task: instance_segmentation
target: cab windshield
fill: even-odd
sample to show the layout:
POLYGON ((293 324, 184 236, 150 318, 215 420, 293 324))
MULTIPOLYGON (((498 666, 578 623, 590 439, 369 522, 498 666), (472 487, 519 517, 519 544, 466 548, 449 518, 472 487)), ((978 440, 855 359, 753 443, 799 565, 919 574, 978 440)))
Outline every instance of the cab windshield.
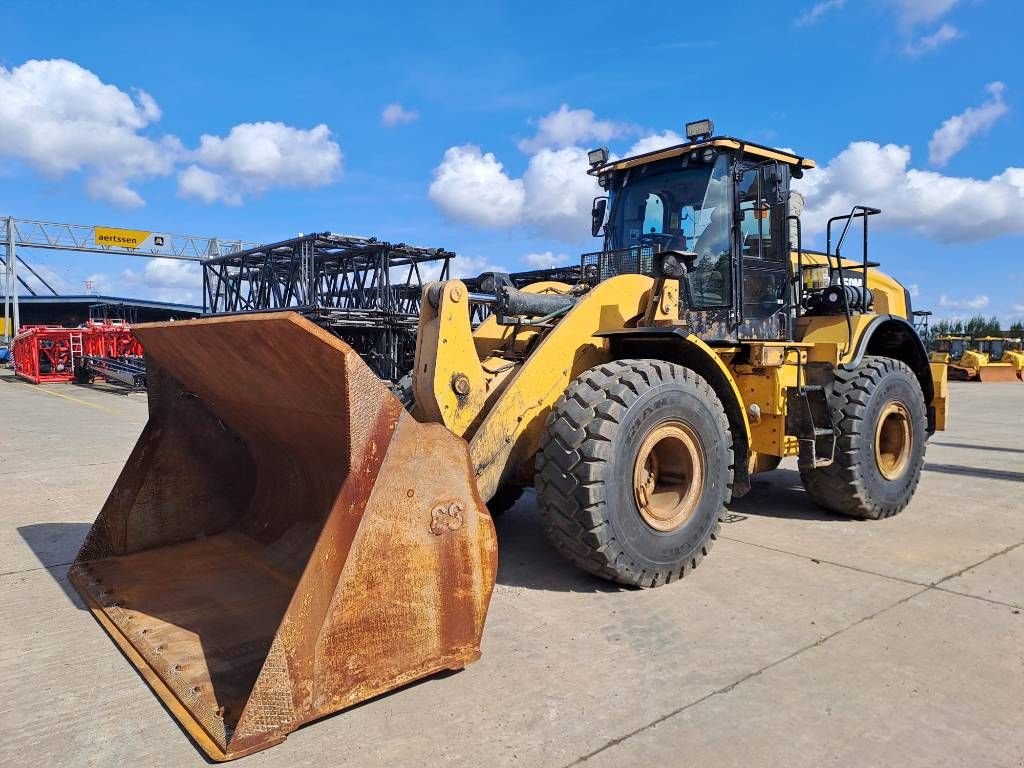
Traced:
POLYGON ((997 359, 1002 356, 1004 349, 1004 342, 1001 340, 986 340, 979 342, 980 351, 987 353, 992 359, 997 359))
POLYGON ((690 302, 693 308, 729 305, 731 297, 729 159, 723 154, 711 165, 698 164, 681 169, 675 160, 659 170, 656 165, 643 175, 634 174, 614 193, 609 221, 607 249, 611 250, 652 247, 656 250, 675 250, 697 253, 687 278, 690 302))

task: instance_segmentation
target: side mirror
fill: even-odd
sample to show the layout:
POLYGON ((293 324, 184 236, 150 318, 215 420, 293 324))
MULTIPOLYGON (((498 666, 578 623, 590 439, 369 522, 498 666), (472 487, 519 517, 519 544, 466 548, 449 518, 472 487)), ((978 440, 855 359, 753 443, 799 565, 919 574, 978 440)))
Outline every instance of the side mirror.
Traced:
POLYGON ((592 210, 592 236, 596 237, 600 235, 603 226, 608 200, 604 197, 594 198, 592 210))

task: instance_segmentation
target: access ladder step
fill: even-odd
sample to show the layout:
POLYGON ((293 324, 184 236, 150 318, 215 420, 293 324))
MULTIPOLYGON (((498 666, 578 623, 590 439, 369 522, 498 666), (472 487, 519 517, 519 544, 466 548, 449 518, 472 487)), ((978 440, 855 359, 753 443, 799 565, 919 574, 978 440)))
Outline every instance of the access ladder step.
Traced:
POLYGON ((828 392, 823 385, 809 385, 790 389, 787 393, 787 415, 786 428, 787 434, 797 436, 799 449, 798 464, 802 470, 814 469, 829 466, 833 462, 837 436, 828 402, 828 392))

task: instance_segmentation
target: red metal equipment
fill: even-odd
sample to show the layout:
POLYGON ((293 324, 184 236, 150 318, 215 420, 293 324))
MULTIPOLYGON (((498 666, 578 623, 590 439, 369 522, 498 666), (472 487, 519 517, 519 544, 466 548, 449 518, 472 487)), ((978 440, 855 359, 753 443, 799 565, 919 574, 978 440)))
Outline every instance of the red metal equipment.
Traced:
POLYGON ((129 324, 121 320, 112 320, 94 321, 90 320, 82 327, 83 335, 83 347, 85 355, 100 357, 138 357, 144 354, 140 343, 133 333, 129 324))
POLYGON ((22 326, 12 345, 12 359, 16 375, 33 383, 69 382, 73 379, 75 355, 82 355, 83 330, 79 329, 64 328, 59 326, 28 325, 22 326))
POLYGON ((73 381, 76 369, 85 358, 141 358, 143 351, 129 324, 118 320, 100 321, 90 321, 78 328, 67 328, 58 326, 30 325, 22 326, 12 345, 12 359, 16 375, 35 384, 73 381))

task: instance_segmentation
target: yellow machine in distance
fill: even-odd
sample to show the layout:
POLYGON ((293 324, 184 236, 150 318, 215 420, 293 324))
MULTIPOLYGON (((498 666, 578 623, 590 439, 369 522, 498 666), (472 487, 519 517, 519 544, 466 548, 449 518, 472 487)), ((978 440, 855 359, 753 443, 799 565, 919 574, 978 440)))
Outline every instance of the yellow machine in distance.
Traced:
POLYGON ((959 380, 990 382, 1009 382, 1018 380, 1017 366, 1005 357, 1005 341, 1002 337, 986 336, 976 338, 964 349, 959 357, 950 364, 950 377, 959 380))
POLYGON ((930 358, 931 362, 950 364, 960 360, 967 348, 969 340, 966 336, 950 335, 939 336, 936 342, 936 350, 931 353, 930 358))
POLYGON ((1016 371, 1018 379, 1024 380, 1024 343, 1021 338, 1004 338, 1004 354, 1003 359, 1014 367, 1016 371))
POLYGON ((884 519, 906 508, 921 477, 927 437, 946 423, 946 365, 932 364, 913 325, 908 291, 867 259, 867 219, 880 211, 863 205, 827 222, 825 252, 805 250, 790 184, 815 164, 796 154, 714 134, 710 121, 688 124, 686 144, 614 161, 604 147, 590 153, 591 173, 607 194, 594 201, 592 230, 604 247, 581 258, 577 280, 517 286, 509 274, 490 273, 471 286, 456 279, 431 284, 422 293, 414 369, 395 396, 342 341, 296 314, 219 317, 139 327, 149 373, 150 420, 69 574, 90 609, 197 743, 215 760, 231 759, 274 745, 298 726, 443 669, 458 669, 475 660, 495 578, 497 546, 492 517, 532 485, 547 535, 563 556, 595 576, 635 587, 660 587, 688 575, 713 548, 729 500, 749 492, 751 476, 793 456, 810 498, 828 510, 857 518, 884 519), (470 322, 472 305, 486 305, 491 315, 475 329, 470 322), (856 259, 843 258, 852 233, 863 226, 856 259))

